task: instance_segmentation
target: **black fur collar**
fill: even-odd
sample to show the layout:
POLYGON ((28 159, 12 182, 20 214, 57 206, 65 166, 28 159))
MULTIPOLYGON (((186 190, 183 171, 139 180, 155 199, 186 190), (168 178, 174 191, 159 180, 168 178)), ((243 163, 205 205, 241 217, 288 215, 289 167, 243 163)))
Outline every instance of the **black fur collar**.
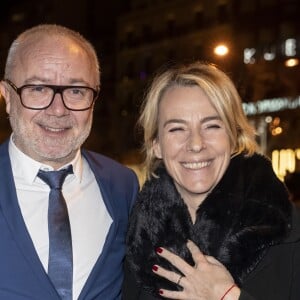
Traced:
POLYGON ((179 287, 155 275, 151 270, 153 265, 157 264, 173 270, 175 268, 155 254, 155 249, 160 246, 165 247, 176 253, 193 265, 193 261, 186 246, 187 239, 193 240, 205 254, 213 256, 219 260, 227 267, 237 283, 242 283, 244 279, 255 267, 261 259, 270 245, 280 242, 288 233, 291 227, 291 204, 288 200, 286 189, 273 172, 270 161, 258 154, 248 158, 241 155, 232 158, 228 169, 219 183, 198 209, 195 225, 193 225, 186 206, 177 191, 171 179, 162 165, 157 171, 159 179, 153 178, 145 183, 139 195, 132 215, 127 237, 127 263, 137 281, 143 288, 156 295, 158 288, 179 289, 179 287))

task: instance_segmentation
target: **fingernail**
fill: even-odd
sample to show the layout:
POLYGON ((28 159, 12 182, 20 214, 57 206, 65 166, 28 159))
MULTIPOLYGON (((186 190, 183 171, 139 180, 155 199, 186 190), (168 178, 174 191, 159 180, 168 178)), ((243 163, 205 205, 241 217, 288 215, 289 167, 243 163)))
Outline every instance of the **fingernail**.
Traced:
POLYGON ((160 289, 159 292, 160 296, 161 295, 163 294, 163 290, 160 289))
POLYGON ((164 250, 160 247, 159 246, 156 250, 157 253, 162 253, 163 251, 164 250))
POLYGON ((156 272, 158 269, 159 268, 155 265, 153 265, 152 268, 152 270, 156 272))

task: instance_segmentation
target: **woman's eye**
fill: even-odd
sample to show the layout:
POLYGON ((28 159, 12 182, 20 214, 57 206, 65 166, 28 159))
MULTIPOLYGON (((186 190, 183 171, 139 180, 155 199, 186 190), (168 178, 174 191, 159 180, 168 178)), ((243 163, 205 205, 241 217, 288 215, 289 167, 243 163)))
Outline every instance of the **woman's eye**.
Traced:
POLYGON ((170 128, 169 131, 170 132, 182 131, 185 130, 181 127, 173 127, 175 128, 170 128))
POLYGON ((217 129, 222 127, 218 124, 208 124, 208 125, 204 127, 207 129, 217 129))

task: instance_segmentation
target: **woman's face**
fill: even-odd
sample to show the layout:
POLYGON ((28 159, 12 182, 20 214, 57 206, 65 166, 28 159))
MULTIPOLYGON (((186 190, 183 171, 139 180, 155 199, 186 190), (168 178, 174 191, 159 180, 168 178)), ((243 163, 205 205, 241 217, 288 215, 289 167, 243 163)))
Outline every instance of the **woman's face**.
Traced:
POLYGON ((158 138, 154 142, 154 152, 157 157, 163 160, 168 172, 173 179, 177 189, 184 200, 195 200, 200 204, 211 190, 215 187, 222 177, 229 164, 231 155, 231 147, 229 138, 223 122, 207 97, 199 87, 184 87, 178 86, 167 91, 161 100, 159 107, 158 130, 158 138))

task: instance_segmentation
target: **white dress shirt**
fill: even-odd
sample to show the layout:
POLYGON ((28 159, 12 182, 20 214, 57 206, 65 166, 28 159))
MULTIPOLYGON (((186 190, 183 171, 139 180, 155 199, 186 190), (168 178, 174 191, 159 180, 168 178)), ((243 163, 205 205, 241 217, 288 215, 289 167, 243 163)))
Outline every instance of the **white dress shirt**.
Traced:
MULTIPOLYGON (((101 252, 106 239, 107 234, 112 223, 112 219, 107 210, 105 205, 98 185, 95 179, 94 175, 86 161, 82 156, 79 150, 77 154, 72 162, 74 174, 68 175, 64 183, 62 190, 67 204, 71 228, 73 253, 73 299, 77 299, 89 275, 101 252)), ((26 225, 37 253, 46 272, 48 267, 49 246, 48 227, 48 198, 50 189, 48 185, 36 176, 40 168, 47 171, 53 170, 53 168, 42 164, 32 159, 19 150, 14 143, 11 136, 9 147, 9 152, 19 204, 26 225)))

